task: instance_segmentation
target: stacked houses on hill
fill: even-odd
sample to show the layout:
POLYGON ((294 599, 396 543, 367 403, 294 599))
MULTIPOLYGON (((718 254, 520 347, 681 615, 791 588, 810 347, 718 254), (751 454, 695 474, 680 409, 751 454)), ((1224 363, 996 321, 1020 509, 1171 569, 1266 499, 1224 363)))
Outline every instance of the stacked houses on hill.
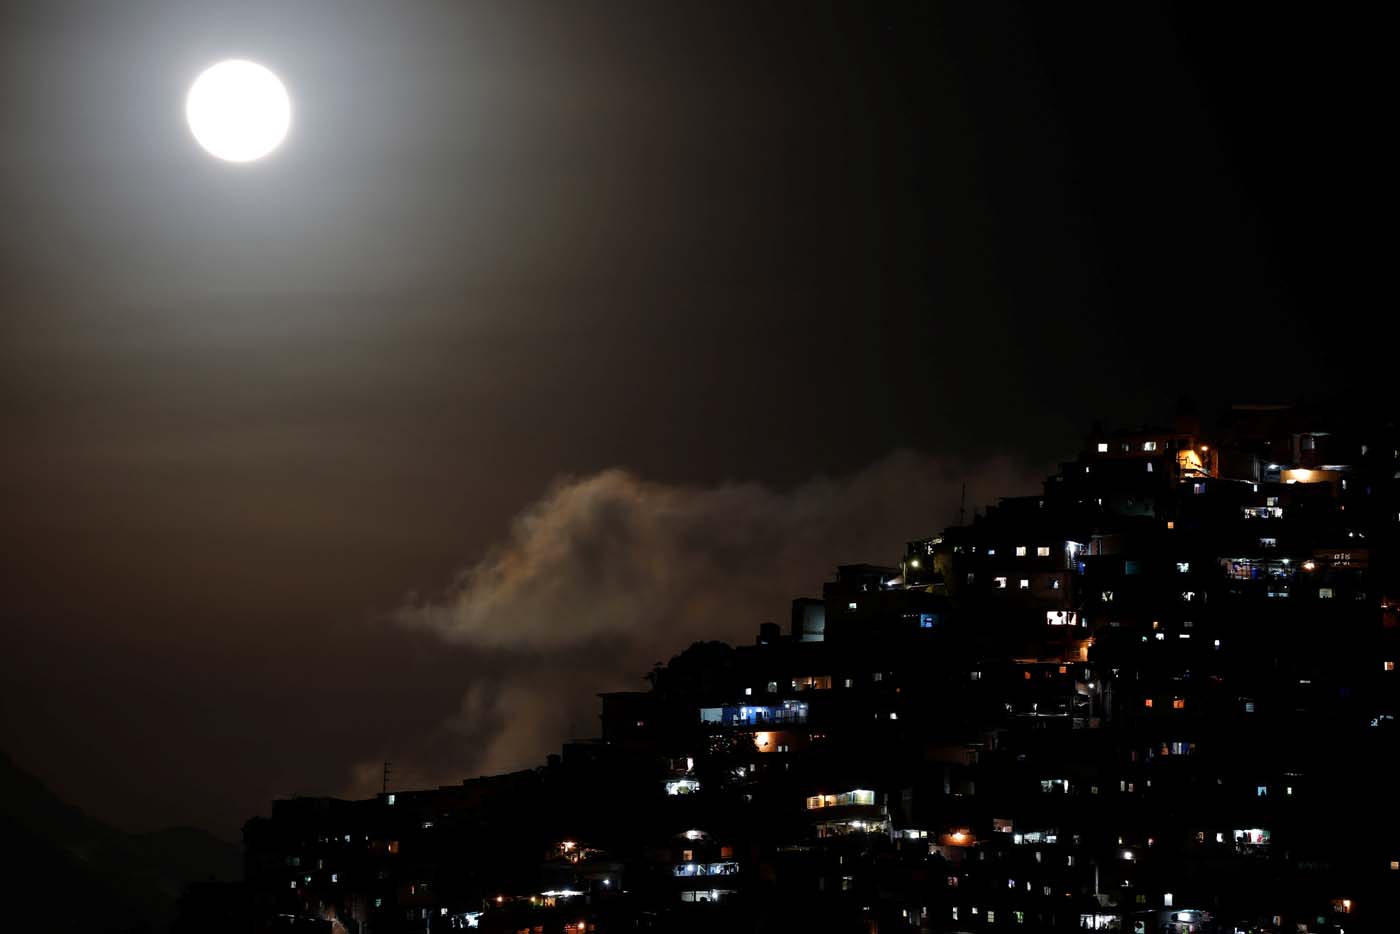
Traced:
POLYGON ((894 562, 839 567, 818 598, 795 599, 788 627, 763 624, 753 645, 696 644, 653 673, 650 691, 603 694, 601 738, 569 744, 540 769, 359 801, 288 799, 246 826, 247 886, 267 923, 339 925, 352 932, 451 931, 570 932, 714 930, 909 932, 937 931, 1336 932, 1385 929, 1400 891, 1400 814, 1392 803, 1400 654, 1396 549, 1400 510, 1400 442, 1393 428, 1287 406, 1234 406, 1209 435, 1187 414, 1169 429, 1095 430, 1037 495, 1002 500, 968 523, 907 544, 894 562))

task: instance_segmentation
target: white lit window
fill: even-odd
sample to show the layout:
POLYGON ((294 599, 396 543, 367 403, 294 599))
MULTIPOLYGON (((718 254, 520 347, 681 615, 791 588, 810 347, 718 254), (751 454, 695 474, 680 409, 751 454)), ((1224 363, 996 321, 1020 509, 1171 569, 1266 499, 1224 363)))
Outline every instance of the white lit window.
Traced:
POLYGON ((996 589, 1006 589, 1007 585, 1007 577, 999 576, 994 579, 996 589))
POLYGON ((848 610, 856 610, 859 605, 855 602, 848 602, 848 610))
POLYGON ((1146 465, 1146 471, 1150 473, 1150 472, 1154 472, 1154 465, 1150 460, 1146 465))
POLYGON ((396 794, 389 794, 387 797, 387 804, 391 806, 395 804, 396 800, 396 794))
POLYGON ((874 672, 872 675, 872 681, 879 682, 883 680, 883 672, 874 672))
POLYGON ((1157 441, 1145 441, 1142 445, 1142 450, 1145 452, 1152 452, 1157 450, 1157 441))
POLYGON ((767 693, 778 693, 778 682, 774 681, 769 681, 766 686, 767 693))
POLYGON ((1016 546, 1015 552, 1017 557, 1021 557, 1026 556, 1027 552, 1027 547, 1023 545, 1021 546, 1016 546))
POLYGON ((848 688, 852 688, 854 684, 853 678, 846 678, 844 681, 844 687, 848 688))
POLYGON ((1107 453, 1109 449, 1109 446, 1107 442, 1099 442, 1097 445, 1097 451, 1100 453, 1107 453))
POLYGON ((897 720, 898 718, 897 712, 889 712, 889 720, 897 720))
POLYGON ((990 556, 995 556, 996 552, 995 548, 988 547, 986 554, 990 556))
POLYGON ((1101 592, 1101 599, 1103 603, 1112 602, 1114 598, 1114 592, 1110 590, 1101 592))
POLYGON ((1332 599, 1334 596, 1334 592, 1333 588, 1327 587, 1320 587, 1318 594, 1319 598, 1324 599, 1332 599))
POLYGON ((1050 554, 1050 550, 1049 546, 1037 546, 1037 550, 1036 553, 1038 557, 1048 557, 1050 554))
POLYGON ((1176 568, 1179 573, 1189 573, 1190 569, 1190 565, 1189 562, 1176 562, 1176 568))
POLYGON ((752 688, 747 686, 744 690, 745 696, 752 696, 752 688))
POLYGON ((1030 585, 1029 579, 1020 579, 1019 584, 1019 589, 1024 590, 1029 589, 1030 585))
POLYGON ((1057 578, 1051 580, 1051 590, 1059 590, 1061 581, 1057 578))

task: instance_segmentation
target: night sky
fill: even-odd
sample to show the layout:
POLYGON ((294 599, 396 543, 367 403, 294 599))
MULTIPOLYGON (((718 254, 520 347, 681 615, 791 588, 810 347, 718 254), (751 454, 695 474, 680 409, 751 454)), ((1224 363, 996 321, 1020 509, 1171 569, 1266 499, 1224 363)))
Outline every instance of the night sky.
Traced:
POLYGON ((279 794, 369 794, 387 757, 405 788, 537 764, 565 738, 595 734, 597 690, 645 687, 639 676, 698 637, 745 640, 844 561, 893 561, 904 542, 955 521, 961 480, 972 504, 1030 490, 1095 420, 1164 420, 1182 393, 1206 402, 1325 394, 1362 405, 1388 398, 1389 210, 1382 203, 1380 136, 1394 117, 1372 23, 1279 8, 890 3, 855 6, 690 3, 0 2, 0 747, 74 803, 127 828, 193 823, 227 836, 279 794), (183 94, 200 68, 225 57, 252 57, 278 72, 294 99, 292 135, 269 160, 237 168, 207 157, 183 124, 183 94))

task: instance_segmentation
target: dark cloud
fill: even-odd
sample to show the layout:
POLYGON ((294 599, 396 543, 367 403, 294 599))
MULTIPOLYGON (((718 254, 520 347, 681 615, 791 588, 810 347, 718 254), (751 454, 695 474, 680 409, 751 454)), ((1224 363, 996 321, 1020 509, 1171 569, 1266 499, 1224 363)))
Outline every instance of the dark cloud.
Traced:
MULTIPOLYGON (((966 465, 910 453, 896 453, 844 478, 816 478, 784 490, 753 483, 702 487, 650 482, 620 469, 560 481, 514 520, 508 535, 439 597, 412 600, 395 615, 402 625, 431 630, 448 642, 481 653, 460 707, 408 756, 421 755, 425 748, 455 749, 457 762, 485 772, 537 764, 568 735, 594 735, 598 691, 640 688, 650 666, 703 639, 750 642, 761 620, 785 621, 790 598, 820 594, 820 584, 840 562, 896 563, 906 540, 935 533, 956 519, 964 479, 970 503, 1035 489, 1038 475, 1003 460, 966 465)), ((358 774, 360 791, 377 780, 377 765, 365 763, 358 774)), ((414 762, 414 774, 425 776, 433 767, 414 762)))

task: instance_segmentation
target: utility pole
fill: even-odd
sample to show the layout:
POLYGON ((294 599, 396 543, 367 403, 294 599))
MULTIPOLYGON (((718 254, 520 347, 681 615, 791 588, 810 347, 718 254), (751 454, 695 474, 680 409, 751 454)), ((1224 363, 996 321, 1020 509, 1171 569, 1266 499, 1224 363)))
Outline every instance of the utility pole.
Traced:
POLYGON ((383 767, 382 792, 387 793, 389 778, 392 770, 390 761, 384 760, 383 767))

